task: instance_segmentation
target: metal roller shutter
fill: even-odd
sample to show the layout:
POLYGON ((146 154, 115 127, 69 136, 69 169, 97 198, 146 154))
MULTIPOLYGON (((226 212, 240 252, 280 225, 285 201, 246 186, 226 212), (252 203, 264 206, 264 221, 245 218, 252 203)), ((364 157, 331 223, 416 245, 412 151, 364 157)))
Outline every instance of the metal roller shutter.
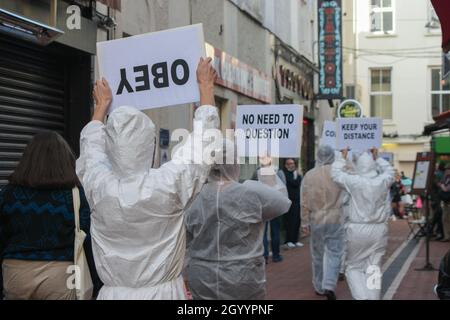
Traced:
POLYGON ((19 161, 26 145, 37 132, 47 129, 56 131, 64 135, 65 131, 64 111, 65 107, 65 71, 64 64, 55 56, 48 53, 46 49, 0 36, 0 186, 6 185, 8 176, 12 173, 19 161))

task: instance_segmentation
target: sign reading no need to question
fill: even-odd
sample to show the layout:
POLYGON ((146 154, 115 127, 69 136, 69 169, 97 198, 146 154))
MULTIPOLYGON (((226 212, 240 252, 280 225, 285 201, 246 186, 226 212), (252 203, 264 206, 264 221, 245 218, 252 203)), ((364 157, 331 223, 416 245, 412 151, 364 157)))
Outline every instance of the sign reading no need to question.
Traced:
POLYGON ((337 119, 337 149, 342 150, 348 148, 352 150, 363 151, 373 148, 380 148, 382 144, 383 129, 382 118, 346 118, 346 119, 337 119))
POLYGON ((202 24, 190 26, 98 43, 97 50, 100 76, 107 79, 113 91, 113 100, 110 111, 122 105, 133 106, 141 110, 196 102, 200 100, 199 88, 197 82, 196 71, 200 58, 206 56, 202 24))
POLYGON ((237 118, 236 120, 238 153, 240 157, 248 157, 269 156, 277 158, 286 158, 291 157, 296 158, 300 157, 301 150, 303 115, 303 107, 299 105, 246 105, 237 107, 237 118))

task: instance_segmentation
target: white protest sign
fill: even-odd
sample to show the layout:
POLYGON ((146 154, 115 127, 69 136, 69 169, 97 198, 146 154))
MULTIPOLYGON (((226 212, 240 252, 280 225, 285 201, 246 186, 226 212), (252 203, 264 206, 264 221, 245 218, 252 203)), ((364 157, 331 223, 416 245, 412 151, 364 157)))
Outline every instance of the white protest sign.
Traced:
POLYGON ((140 109, 147 109, 196 102, 200 101, 199 89, 196 75, 196 71, 200 58, 206 56, 202 24, 190 26, 98 43, 97 50, 100 76, 107 79, 113 91, 113 99, 111 110, 120 106, 133 106, 140 109))
POLYGON ((268 155, 277 158, 285 158, 289 157, 300 158, 301 149, 303 122, 303 107, 298 105, 246 105, 244 106, 238 106, 236 123, 237 135, 238 153, 240 157, 251 157, 264 156, 268 155))
POLYGON ((373 148, 380 148, 382 144, 383 126, 381 118, 342 118, 337 120, 337 146, 339 150, 347 148, 356 151, 364 151, 373 148))
POLYGON ((324 123, 322 136, 320 141, 320 145, 327 145, 335 149, 337 148, 336 135, 336 122, 330 121, 325 121, 324 123))

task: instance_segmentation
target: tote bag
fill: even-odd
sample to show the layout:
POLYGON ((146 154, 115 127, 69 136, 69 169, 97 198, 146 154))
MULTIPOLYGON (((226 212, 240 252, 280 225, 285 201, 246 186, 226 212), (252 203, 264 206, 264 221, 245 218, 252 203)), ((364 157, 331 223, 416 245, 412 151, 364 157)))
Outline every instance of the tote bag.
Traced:
POLYGON ((75 217, 75 230, 74 253, 74 263, 76 267, 76 292, 77 300, 91 300, 93 293, 93 284, 86 257, 83 245, 86 237, 86 233, 80 228, 80 218, 79 214, 80 204, 80 195, 79 190, 76 186, 72 191, 73 195, 73 201, 75 217))

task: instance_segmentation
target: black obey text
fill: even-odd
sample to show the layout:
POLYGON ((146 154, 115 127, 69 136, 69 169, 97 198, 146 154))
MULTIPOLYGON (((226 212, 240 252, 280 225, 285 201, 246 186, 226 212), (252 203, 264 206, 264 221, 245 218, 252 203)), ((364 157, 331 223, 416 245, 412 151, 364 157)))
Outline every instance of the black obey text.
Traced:
POLYGON ((151 67, 148 65, 142 65, 133 67, 135 86, 133 89, 128 78, 127 70, 124 68, 120 69, 120 82, 117 90, 116 95, 121 95, 125 90, 129 93, 151 90, 151 84, 150 72, 153 79, 153 87, 157 89, 170 87, 170 77, 174 84, 180 86, 185 84, 189 81, 190 71, 188 63, 184 59, 179 59, 174 61, 170 67, 170 74, 169 71, 169 66, 167 62, 154 63, 151 67), (176 72, 182 69, 181 76, 176 72))

